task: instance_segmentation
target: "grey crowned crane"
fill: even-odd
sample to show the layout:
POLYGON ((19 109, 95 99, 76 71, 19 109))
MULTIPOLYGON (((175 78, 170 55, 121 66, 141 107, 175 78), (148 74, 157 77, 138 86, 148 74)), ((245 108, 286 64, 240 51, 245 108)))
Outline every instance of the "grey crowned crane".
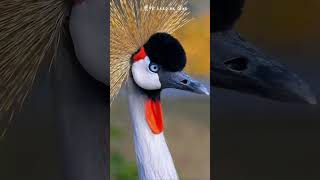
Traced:
POLYGON ((110 9, 110 47, 110 82, 111 100, 113 100, 124 83, 126 86, 130 116, 134 135, 133 134, 139 179, 144 180, 161 180, 167 179, 174 180, 179 179, 176 169, 164 136, 164 122, 160 97, 162 89, 173 88, 197 93, 210 95, 208 91, 203 84, 187 75, 183 70, 186 64, 186 55, 181 43, 171 34, 176 30, 181 27, 189 21, 189 10, 178 10, 178 6, 186 6, 187 0, 111 0, 110 9), (171 11, 157 10, 157 8, 174 8, 177 10, 171 11))
POLYGON ((212 8, 213 14, 211 21, 211 40, 212 44, 211 49, 211 75, 211 85, 215 87, 235 90, 240 92, 252 94, 275 100, 287 102, 316 104, 317 100, 307 84, 296 74, 290 71, 270 57, 262 52, 252 44, 241 37, 239 33, 233 30, 234 25, 241 15, 243 10, 245 1, 243 0, 212 0, 212 8))
MULTIPOLYGON (((59 168, 63 167, 63 179, 72 180, 97 180, 108 179, 109 175, 108 146, 109 115, 108 110, 109 103, 108 70, 109 3, 103 0, 17 0, 17 1, 3 0, 0 4, 0 93, 1 99, 0 104, 1 120, 10 120, 14 111, 13 122, 17 124, 23 124, 28 127, 37 126, 38 122, 52 124, 53 121, 58 132, 54 133, 60 137, 57 149, 61 158, 59 168), (31 89, 32 84, 36 85, 31 89)), ((30 141, 27 134, 18 139, 17 145, 23 141, 30 141)), ((22 169, 31 172, 28 165, 22 169)), ((10 130, 4 141, 10 138, 10 130)), ((43 179, 49 179, 53 176, 47 175, 43 179)), ((23 164, 28 163, 17 161, 23 164)), ((40 149, 42 145, 37 145, 40 149)))
MULTIPOLYGON (((37 112, 36 108, 45 109, 47 114, 32 113, 28 116, 20 116, 16 121, 23 121, 39 118, 45 119, 51 116, 57 122, 62 143, 63 162, 65 178, 69 180, 108 179, 107 142, 108 125, 107 98, 109 82, 108 64, 108 18, 109 5, 106 1, 96 0, 71 1, 57 0, 37 1, 26 1, 2 1, 0 5, 4 13, 1 20, 5 28, 1 33, 1 73, 4 75, 1 80, 2 93, 1 111, 9 116, 18 109, 15 105, 21 106, 30 89, 39 70, 40 75, 36 79, 45 79, 34 90, 30 91, 31 97, 27 99, 26 105, 31 112, 37 112), (37 93, 37 89, 48 94, 50 101, 45 103, 37 93), (51 73, 41 69, 51 65, 51 73), (45 67, 39 68, 40 63, 45 67), (67 33, 63 34, 64 28, 67 33), (12 21, 13 16, 16 21, 12 21)), ((111 33, 112 37, 110 41, 116 51, 111 51, 111 65, 121 65, 120 74, 130 72, 130 76, 118 76, 112 72, 111 84, 120 87, 122 82, 113 84, 119 78, 123 77, 127 78, 127 86, 133 125, 135 130, 135 136, 138 165, 141 179, 163 178, 178 179, 175 168, 163 135, 163 123, 160 100, 160 91, 165 88, 177 88, 195 92, 208 94, 204 86, 181 71, 184 67, 186 62, 185 52, 179 42, 170 34, 188 21, 187 12, 139 11, 140 19, 126 19, 130 16, 118 16, 130 21, 122 22, 128 31, 115 29, 111 33), (132 25, 139 22, 146 25, 138 34, 132 25), (130 40, 137 42, 128 47, 130 40), (112 64, 118 58, 125 58, 112 64)), ((140 9, 132 3, 137 1, 111 1, 111 18, 124 12, 116 12, 117 8, 130 4, 135 10, 140 9)), ((186 1, 182 0, 162 2, 154 1, 138 1, 150 5, 168 6, 185 5, 186 1)), ((119 21, 112 19, 110 27, 114 27, 119 21)), ((114 86, 111 86, 111 94, 115 96, 114 86)))
MULTIPOLYGON (((12 112, 18 111, 25 100, 30 101, 25 104, 33 108, 47 109, 49 113, 40 115, 36 113, 29 116, 21 116, 15 121, 24 121, 36 118, 46 119, 49 115, 55 119, 62 133, 60 138, 63 143, 64 171, 67 180, 99 180, 108 178, 107 144, 108 122, 108 95, 109 89, 108 56, 108 20, 109 2, 100 0, 81 0, 72 2, 63 0, 16 0, 1 0, 0 5, 0 23, 1 27, 0 34, 0 104, 1 118, 11 118, 12 112), (36 92, 30 90, 34 80, 43 77, 46 84, 37 84, 38 90, 47 92, 51 102, 43 102, 36 92), (63 34, 64 29, 68 30, 70 26, 71 38, 68 33, 63 34), (51 73, 44 70, 51 64, 51 73), (32 99, 36 99, 38 103, 34 106, 32 99), (26 98, 29 91, 32 97, 26 98), (70 21, 66 20, 70 13, 70 21)), ((136 146, 137 161, 141 179, 147 179, 151 177, 167 177, 178 178, 168 149, 163 134, 163 122, 160 103, 160 91, 164 88, 176 88, 201 93, 207 93, 204 87, 198 82, 181 72, 185 64, 185 58, 184 51, 179 42, 170 34, 187 22, 186 14, 171 14, 167 16, 155 11, 141 18, 150 23, 149 29, 144 29, 144 33, 137 36, 137 24, 134 18, 122 23, 126 28, 116 31, 111 30, 111 63, 111 67, 123 62, 120 76, 111 72, 111 98, 114 98, 122 83, 113 80, 127 81, 127 90, 136 146), (174 57, 178 58, 171 62, 165 61, 174 57), (148 158, 154 158, 153 163, 149 164, 148 158), (112 41, 112 37, 118 37, 118 41, 112 41), (130 47, 128 42, 134 40, 130 47), (179 23, 164 23, 175 21, 179 23)), ((242 1, 238 1, 239 6, 223 6, 237 1, 225 1, 230 3, 213 2, 213 11, 218 13, 213 15, 212 32, 213 48, 211 68, 212 75, 211 82, 214 86, 237 90, 283 101, 317 103, 306 84, 297 76, 266 56, 232 30, 234 22, 241 14, 242 1)), ((122 7, 117 3, 113 3, 111 7, 111 20, 117 9, 122 7)), ((117 27, 119 20, 111 21, 111 28, 117 27)), ((185 3, 179 0, 170 2, 185 3)), ((157 5, 158 1, 149 1, 157 5)))

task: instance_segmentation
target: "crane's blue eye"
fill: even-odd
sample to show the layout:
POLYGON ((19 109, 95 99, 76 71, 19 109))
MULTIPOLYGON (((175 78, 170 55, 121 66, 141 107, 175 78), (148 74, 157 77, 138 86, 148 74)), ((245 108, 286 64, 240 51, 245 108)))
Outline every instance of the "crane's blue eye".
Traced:
POLYGON ((159 68, 160 69, 158 65, 154 63, 150 63, 149 68, 149 70, 155 73, 159 72, 159 68))

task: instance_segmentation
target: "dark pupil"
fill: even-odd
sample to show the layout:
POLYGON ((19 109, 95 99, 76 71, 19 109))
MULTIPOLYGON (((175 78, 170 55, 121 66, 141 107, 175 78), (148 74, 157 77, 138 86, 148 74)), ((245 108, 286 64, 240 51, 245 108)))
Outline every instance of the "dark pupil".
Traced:
POLYGON ((150 64, 149 68, 150 68, 151 71, 156 72, 158 71, 158 66, 155 64, 150 64))
POLYGON ((157 68, 154 64, 152 67, 153 70, 156 70, 157 68))

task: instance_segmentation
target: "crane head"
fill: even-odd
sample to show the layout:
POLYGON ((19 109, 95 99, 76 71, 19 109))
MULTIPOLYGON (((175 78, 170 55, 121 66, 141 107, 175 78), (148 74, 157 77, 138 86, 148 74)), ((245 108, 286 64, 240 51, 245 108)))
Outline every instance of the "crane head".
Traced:
POLYGON ((275 100, 288 102, 316 104, 316 99, 314 95, 311 91, 307 83, 302 80, 298 75, 292 72, 271 57, 262 52, 252 44, 248 42, 233 30, 234 26, 244 10, 245 0, 213 0, 213 13, 211 33, 212 42, 211 51, 211 86, 235 90, 240 92, 252 94, 275 100))
POLYGON ((250 43, 245 40, 236 32, 232 30, 228 30, 226 31, 216 32, 212 34, 213 41, 214 53, 212 54, 211 73, 212 74, 211 83, 214 86, 246 93, 253 94, 275 100, 287 102, 302 103, 316 104, 316 99, 314 95, 311 91, 307 83, 302 80, 298 75, 290 71, 271 57, 267 56, 250 43))
POLYGON ((200 94, 205 94, 209 95, 209 92, 203 84, 187 75, 183 70, 186 64, 186 55, 182 46, 179 41, 169 34, 165 33, 154 33, 149 39, 137 52, 132 55, 131 62, 131 73, 134 84, 142 90, 141 92, 145 93, 147 97, 145 104, 145 116, 148 124, 151 130, 154 134, 159 134, 163 132, 164 127, 161 104, 160 101, 160 93, 162 89, 173 88, 192 92, 200 94))
POLYGON ((173 88, 192 92, 202 94, 209 94, 208 90, 207 90, 203 84, 196 80, 192 78, 182 71, 186 64, 186 55, 184 50, 182 46, 177 39, 170 35, 166 33, 156 33, 150 37, 150 38, 132 57, 132 64, 131 68, 132 76, 136 85, 146 91, 152 91, 159 90, 167 88, 173 88))

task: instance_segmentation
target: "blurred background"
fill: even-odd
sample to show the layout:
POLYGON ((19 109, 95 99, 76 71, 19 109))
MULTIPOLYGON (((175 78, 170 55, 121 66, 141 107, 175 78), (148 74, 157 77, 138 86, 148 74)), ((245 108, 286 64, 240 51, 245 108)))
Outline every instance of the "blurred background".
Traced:
MULTIPOLYGON (((299 179, 316 180, 320 179, 320 105, 302 105, 274 102, 269 100, 214 88, 212 99, 213 134, 212 141, 213 152, 212 157, 213 175, 215 180, 282 180, 287 179, 294 180, 299 179)), ((320 24, 318 11, 320 7, 320 1, 316 0, 301 1, 297 0, 247 0, 245 6, 243 15, 237 24, 236 28, 243 36, 261 49, 267 54, 277 57, 278 61, 297 73, 309 83, 319 99, 320 89, 320 56, 319 52, 320 42, 320 24)))
MULTIPOLYGON (((207 96, 202 96, 176 90, 165 90, 162 94, 162 102, 165 125, 165 136, 179 175, 182 180, 206 180, 210 179, 210 98, 207 96)), ((205 83, 209 89, 210 59, 210 8, 209 0, 194 0, 189 3, 192 12, 193 20, 174 34, 182 44, 187 54, 187 64, 185 71, 205 83)), ((128 113, 127 99, 123 90, 113 103, 110 110, 111 119, 110 126, 111 126, 110 141, 111 152, 110 156, 111 160, 111 180, 118 180, 137 179, 137 173, 133 140, 133 134, 128 113)))

